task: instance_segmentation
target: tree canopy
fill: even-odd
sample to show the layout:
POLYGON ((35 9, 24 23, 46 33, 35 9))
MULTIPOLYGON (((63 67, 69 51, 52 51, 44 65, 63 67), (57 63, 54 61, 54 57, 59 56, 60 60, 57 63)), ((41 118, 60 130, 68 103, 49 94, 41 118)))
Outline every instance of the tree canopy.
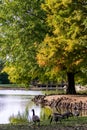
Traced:
MULTIPOLYGON (((0 55, 5 59, 9 66, 15 70, 13 76, 17 74, 16 82, 23 82, 27 84, 29 83, 29 80, 37 78, 44 81, 49 80, 58 81, 58 79, 60 75, 64 78, 68 75, 68 79, 69 87, 74 88, 75 86, 74 79, 74 75, 78 74, 77 77, 81 77, 81 75, 85 75, 83 76, 87 78, 87 60, 86 56, 87 52, 87 3, 83 0, 32 0, 34 1, 28 0, 2 0, 2 2, 0 6, 1 14, 0 18, 1 20, 0 29, 1 27, 1 40, 0 47, 1 53, 0 55)), ((73 91, 69 89, 68 93, 75 93, 73 91)))
MULTIPOLYGON (((46 18, 45 13, 41 8, 40 6, 43 1, 44 0, 32 0, 34 1, 28 0, 14 0, 10 1, 8 0, 4 0, 6 1, 2 1, 2 3, 0 7, 1 13, 1 54, 5 59, 10 68, 14 68, 14 72, 13 72, 12 76, 17 79, 16 82, 22 82, 22 81, 27 84, 28 83, 29 85, 29 80, 34 78, 37 77, 37 72, 39 76, 39 65, 37 64, 35 56, 36 54, 38 44, 40 44, 48 30, 48 29, 45 23, 44 22, 45 16, 46 18), (15 77, 16 75, 17 77, 17 78, 15 77)), ((6 69, 4 70, 8 70, 10 69, 6 69)))
MULTIPOLYGON (((87 69, 87 60, 86 56, 87 50, 87 4, 82 2, 81 0, 69 0, 71 1, 65 0, 50 0, 52 1, 46 0, 44 4, 42 4, 42 8, 47 12, 47 17, 46 21, 48 25, 52 30, 52 35, 47 34, 44 40, 40 46, 39 51, 37 55, 38 63, 42 66, 50 66, 52 71, 53 71, 53 74, 57 75, 59 71, 64 71, 68 76, 68 82, 70 82, 70 86, 74 87, 74 75, 77 73, 81 73, 85 70, 87 69), (71 81, 72 79, 73 81, 73 82, 71 81)), ((73 92, 72 88, 69 93, 73 93, 73 92)), ((85 74, 86 78, 87 76, 87 72, 85 74)))

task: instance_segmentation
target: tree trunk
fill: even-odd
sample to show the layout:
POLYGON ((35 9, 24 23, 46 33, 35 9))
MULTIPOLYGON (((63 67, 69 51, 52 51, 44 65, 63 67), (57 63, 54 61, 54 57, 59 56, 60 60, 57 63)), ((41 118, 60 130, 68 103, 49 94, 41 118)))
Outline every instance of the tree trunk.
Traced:
POLYGON ((66 94, 76 94, 75 86, 74 73, 70 72, 68 72, 67 75, 68 81, 68 85, 66 90, 66 94))

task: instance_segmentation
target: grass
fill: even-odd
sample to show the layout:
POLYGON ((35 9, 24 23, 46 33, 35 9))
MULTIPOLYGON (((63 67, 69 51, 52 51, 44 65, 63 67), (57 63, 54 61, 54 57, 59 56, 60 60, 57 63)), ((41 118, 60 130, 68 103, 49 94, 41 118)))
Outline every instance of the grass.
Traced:
MULTIPOLYGON (((83 116, 85 117, 71 117, 67 119, 62 119, 61 123, 59 120, 58 125, 63 126, 67 126, 80 125, 87 124, 87 116, 83 116)), ((42 122, 42 125, 49 125, 49 123, 50 125, 49 120, 45 120, 47 121, 42 122)), ((54 123, 53 121, 51 125, 55 125, 55 121, 54 123)))
POLYGON ((51 123, 53 124, 50 124, 48 119, 44 121, 42 121, 40 126, 34 125, 31 124, 33 123, 26 123, 18 124, 20 123, 16 124, 4 124, 0 125, 0 130, 87 130, 87 117, 77 117, 79 118, 75 117, 70 117, 72 118, 62 120, 62 121, 57 123, 53 122, 51 123))
POLYGON ((62 89, 58 89, 60 90, 47 90, 42 92, 45 93, 47 95, 58 95, 65 94, 65 91, 62 89))
POLYGON ((83 95, 87 95, 87 91, 85 90, 83 91, 76 92, 78 93, 76 94, 83 95))
POLYGON ((65 126, 69 125, 68 126, 78 125, 82 125, 87 124, 87 117, 72 117, 68 119, 67 119, 61 123, 65 126))

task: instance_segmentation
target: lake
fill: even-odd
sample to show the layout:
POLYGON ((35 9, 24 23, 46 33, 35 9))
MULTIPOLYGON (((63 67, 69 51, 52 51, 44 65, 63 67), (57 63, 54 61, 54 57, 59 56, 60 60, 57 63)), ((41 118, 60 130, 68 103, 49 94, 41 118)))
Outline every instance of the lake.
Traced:
POLYGON ((38 116, 40 116, 41 111, 41 107, 40 105, 38 106, 34 104, 31 100, 35 95, 40 95, 38 94, 42 95, 43 93, 40 91, 34 91, 18 90, 0 90, 0 124, 5 124, 9 123, 9 118, 14 115, 14 116, 18 115, 18 113, 22 114, 25 113, 26 107, 28 110, 28 114, 29 112, 28 119, 31 120, 32 113, 31 109, 33 109, 34 108, 36 113, 37 113, 38 116))
MULTIPOLYGON (((23 115, 23 116, 27 114, 28 121, 31 121, 32 113, 32 111, 30 110, 35 109, 35 111, 36 115, 37 115, 42 119, 44 120, 49 118, 47 117, 51 114, 52 110, 51 108, 47 107, 43 108, 43 107, 40 106, 42 105, 36 105, 33 101, 32 103, 32 98, 36 95, 43 95, 43 91, 38 91, 22 90, 0 90, 0 124, 6 124, 10 123, 10 120, 8 120, 12 118, 10 117, 18 117, 18 115, 21 116, 19 115, 23 115)), ((86 111, 84 110, 82 111, 81 112, 81 116, 87 116, 87 109, 86 111)), ((55 109, 54 107, 54 111, 56 111, 55 109)))

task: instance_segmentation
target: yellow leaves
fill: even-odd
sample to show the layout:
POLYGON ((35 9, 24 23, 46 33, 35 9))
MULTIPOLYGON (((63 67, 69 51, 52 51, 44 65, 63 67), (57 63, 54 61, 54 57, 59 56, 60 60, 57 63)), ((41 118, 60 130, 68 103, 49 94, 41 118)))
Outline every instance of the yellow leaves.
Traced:
POLYGON ((71 38, 74 39, 76 38, 79 32, 79 28, 80 27, 76 26, 72 35, 71 38))
POLYGON ((67 46, 65 48, 66 51, 70 52, 72 49, 73 44, 73 40, 72 39, 68 39, 67 42, 67 46))
POLYGON ((38 43, 36 42, 33 43, 35 48, 36 47, 38 46, 38 43))
POLYGON ((71 39, 66 39, 66 42, 67 44, 65 48, 65 51, 69 52, 73 51, 73 50, 75 46, 76 44, 77 46, 78 40, 79 39, 73 39, 75 40, 71 39))
POLYGON ((79 68, 81 66, 81 62, 83 62, 83 59, 77 59, 77 57, 74 57, 71 61, 71 63, 68 63, 70 62, 69 60, 67 65, 68 65, 68 69, 71 70, 73 70, 75 68, 79 68))
POLYGON ((57 0, 54 1, 54 0, 45 0, 45 5, 44 4, 41 4, 41 8, 50 13, 49 11, 50 11, 50 8, 52 11, 53 3, 56 3, 57 0), (49 11, 48 11, 49 10, 49 11))
MULTIPOLYGON (((45 65, 49 65, 50 63, 54 66, 52 66, 51 70, 51 74, 54 74, 60 70, 64 70, 66 68, 70 71, 72 67, 72 71, 73 70, 81 65, 83 61, 79 58, 81 58, 81 54, 83 58, 82 51, 80 52, 78 51, 83 49, 81 48, 82 44, 86 43, 86 37, 87 37, 85 29, 83 25, 84 14, 83 13, 84 11, 82 7, 81 9, 81 5, 78 4, 78 1, 68 0, 46 0, 44 6, 46 13, 47 11, 47 16, 46 21, 52 30, 52 34, 50 37, 47 35, 44 40, 43 44, 38 55, 40 55, 40 64, 45 65), (83 40, 84 38, 84 42, 83 40), (53 64, 52 63, 53 61, 53 64)), ((83 53, 84 55, 86 54, 84 53, 83 53)))
POLYGON ((79 65, 83 60, 84 59, 80 59, 76 61, 75 60, 75 65, 79 65))
POLYGON ((38 53, 36 57, 37 61, 40 66, 45 66, 46 64, 45 58, 39 53, 38 53))
POLYGON ((51 73, 55 74, 59 72, 61 68, 59 66, 58 64, 58 66, 54 66, 52 70, 51 69, 51 73))
POLYGON ((48 43, 52 40, 51 39, 47 34, 44 40, 44 43, 46 44, 50 44, 48 43))
POLYGON ((53 51, 48 48, 42 48, 39 53, 38 52, 36 57, 37 61, 40 66, 44 66, 48 64, 49 64, 50 60, 53 56, 54 55, 54 51, 53 51))
POLYGON ((14 72, 15 68, 13 67, 5 67, 3 70, 3 72, 7 72, 9 74, 12 72, 14 72))
POLYGON ((51 15, 47 14, 47 23, 50 27, 51 26, 53 25, 54 27, 55 22, 56 22, 53 15, 51 15))
POLYGON ((48 116, 47 117, 51 115, 53 111, 52 110, 49 106, 45 106, 47 107, 44 107, 44 114, 48 116))
POLYGON ((74 10, 72 14, 73 15, 72 19, 75 20, 80 21, 82 17, 82 13, 81 10, 74 10))
POLYGON ((72 2, 72 0, 62 0, 62 4, 65 6, 66 6, 72 2))
POLYGON ((57 10, 59 8, 65 6, 66 8, 68 4, 71 4, 72 0, 45 0, 45 7, 43 3, 41 6, 43 9, 46 9, 46 6, 48 10, 48 8, 53 10, 53 12, 55 8, 57 10))
POLYGON ((52 38, 47 35, 42 44, 38 51, 36 58, 39 65, 44 66, 50 63, 51 59, 54 57, 56 49, 56 45, 53 41, 53 39, 50 39, 52 38))
POLYGON ((54 28, 56 29, 52 32, 56 35, 60 34, 60 28, 54 28))
POLYGON ((57 3, 58 0, 45 0, 45 3, 51 6, 55 3, 57 3))
POLYGON ((10 66, 8 67, 4 67, 3 72, 6 72, 9 76, 10 81, 14 83, 16 80, 18 76, 16 75, 18 74, 15 67, 14 66, 10 66))

